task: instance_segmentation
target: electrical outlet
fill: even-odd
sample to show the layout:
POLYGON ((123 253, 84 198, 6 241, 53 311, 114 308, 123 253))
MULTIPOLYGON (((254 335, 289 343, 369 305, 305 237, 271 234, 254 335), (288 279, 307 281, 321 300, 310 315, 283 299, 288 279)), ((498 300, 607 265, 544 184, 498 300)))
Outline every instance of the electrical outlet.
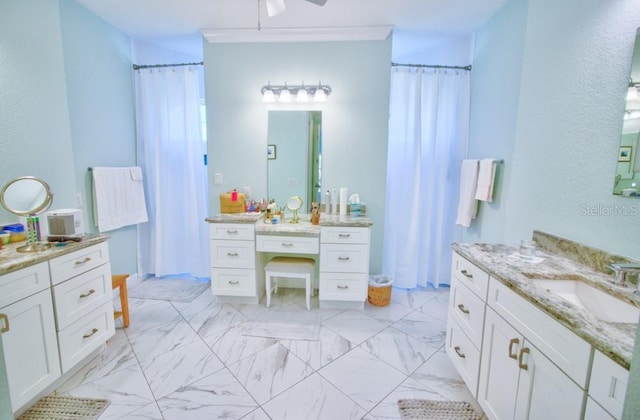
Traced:
POLYGON ((83 206, 82 197, 81 193, 76 193, 76 205, 78 208, 82 208, 83 206))
POLYGON ((220 173, 215 173, 214 176, 214 184, 217 185, 222 185, 223 183, 222 174, 220 173))

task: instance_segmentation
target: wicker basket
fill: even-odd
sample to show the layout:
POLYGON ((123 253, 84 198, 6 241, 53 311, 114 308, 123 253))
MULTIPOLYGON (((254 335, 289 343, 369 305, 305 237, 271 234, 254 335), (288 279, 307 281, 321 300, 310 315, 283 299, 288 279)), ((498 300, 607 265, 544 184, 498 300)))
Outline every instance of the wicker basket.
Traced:
POLYGON ((386 276, 372 276, 369 282, 368 289, 368 302, 373 305, 378 306, 386 306, 390 304, 392 287, 392 282, 390 278, 386 276))

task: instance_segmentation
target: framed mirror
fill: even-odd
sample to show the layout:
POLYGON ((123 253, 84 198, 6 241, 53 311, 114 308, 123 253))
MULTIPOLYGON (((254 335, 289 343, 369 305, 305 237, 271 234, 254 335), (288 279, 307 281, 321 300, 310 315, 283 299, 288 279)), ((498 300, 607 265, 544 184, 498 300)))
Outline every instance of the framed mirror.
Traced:
POLYGON ((637 29, 636 35, 629 81, 625 105, 625 110, 623 120, 623 125, 615 175, 614 182, 613 194, 628 197, 640 197, 640 83, 640 28, 637 29))
POLYGON ((269 199, 273 199, 278 203, 285 203, 289 197, 298 196, 308 203, 320 201, 322 189, 322 115, 321 111, 271 110, 268 115, 268 143, 267 148, 268 170, 267 191, 269 199))
POLYGON ((19 216, 28 216, 40 214, 48 209, 52 203, 53 195, 48 184, 44 181, 38 178, 30 176, 24 176, 15 179, 9 182, 5 185, 0 193, 0 202, 4 208, 10 212, 19 216))

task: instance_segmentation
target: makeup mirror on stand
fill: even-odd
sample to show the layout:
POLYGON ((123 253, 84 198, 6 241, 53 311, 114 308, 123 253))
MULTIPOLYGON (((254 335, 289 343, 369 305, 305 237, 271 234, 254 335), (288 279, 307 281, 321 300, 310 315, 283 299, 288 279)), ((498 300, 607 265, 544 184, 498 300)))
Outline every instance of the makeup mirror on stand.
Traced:
POLYGON ((27 244, 16 249, 19 252, 34 252, 46 250, 51 246, 47 243, 41 243, 39 223, 38 215, 49 209, 53 199, 53 195, 48 184, 44 181, 38 178, 31 176, 21 176, 7 183, 0 192, 0 204, 8 211, 19 216, 26 216, 27 220, 27 244))

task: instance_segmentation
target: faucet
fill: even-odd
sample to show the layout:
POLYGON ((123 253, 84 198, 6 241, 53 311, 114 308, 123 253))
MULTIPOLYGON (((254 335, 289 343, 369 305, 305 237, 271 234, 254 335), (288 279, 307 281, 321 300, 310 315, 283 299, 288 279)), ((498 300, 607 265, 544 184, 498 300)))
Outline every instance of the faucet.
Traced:
MULTIPOLYGON (((627 285, 627 274, 635 274, 640 273, 640 264, 636 263, 613 263, 609 265, 609 268, 613 270, 615 275, 615 279, 614 283, 620 285, 627 285)), ((640 290, 640 281, 637 281, 636 287, 640 290)))

